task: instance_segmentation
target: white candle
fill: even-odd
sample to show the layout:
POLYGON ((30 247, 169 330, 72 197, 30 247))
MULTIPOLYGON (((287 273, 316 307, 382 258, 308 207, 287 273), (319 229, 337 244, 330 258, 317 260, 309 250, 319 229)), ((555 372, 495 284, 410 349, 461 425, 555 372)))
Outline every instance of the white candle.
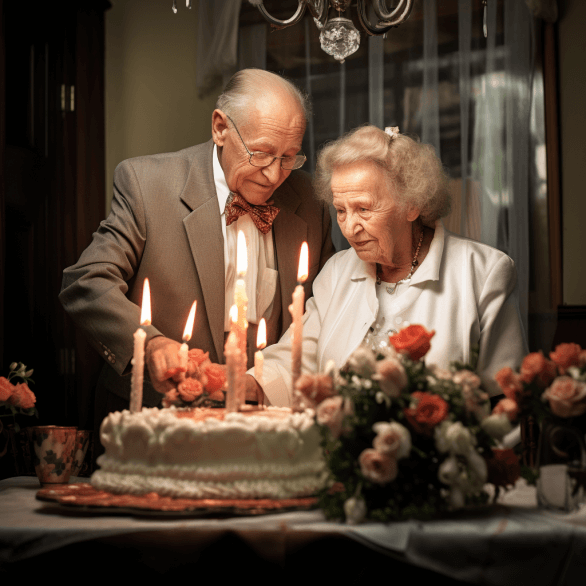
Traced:
POLYGON ((302 340, 303 332, 304 294, 303 283, 307 279, 308 273, 308 247, 305 241, 301 248, 298 272, 298 283, 293 293, 292 300, 289 310, 292 316, 292 380, 293 388, 295 388, 295 384, 301 373, 302 340))
POLYGON ((129 408, 131 412, 138 412, 142 410, 143 379, 144 375, 144 350, 146 333, 142 326, 151 325, 151 319, 150 294, 149 280, 145 279, 143 290, 143 294, 140 325, 134 334, 134 349, 132 361, 131 389, 130 402, 129 408))
POLYGON ((257 333, 257 346, 258 350, 255 354, 254 365, 254 371, 256 380, 261 384, 263 373, 264 358, 261 351, 266 345, 266 323, 264 317, 260 321, 257 333))
POLYGON ((238 410, 245 401, 245 375, 247 368, 247 331, 248 327, 247 314, 247 300, 246 290, 247 252, 246 240, 242 231, 239 231, 237 245, 237 274, 238 278, 235 286, 234 303, 237 308, 237 320, 235 328, 237 335, 239 350, 239 361, 236 385, 235 388, 236 397, 235 401, 238 405, 238 410))
POLYGON ((192 335, 195 316, 197 301, 194 301, 189 313, 186 323, 184 331, 182 340, 183 342, 179 350, 179 361, 181 369, 185 372, 187 371, 188 357, 188 346, 187 342, 191 339, 192 335))
POLYGON ((237 316, 237 308, 234 304, 230 311, 230 315, 232 322, 231 330, 225 345, 226 371, 226 382, 227 386, 226 401, 226 411, 231 412, 238 411, 240 405, 238 401, 237 390, 237 386, 239 378, 240 364, 240 348, 236 324, 237 316))

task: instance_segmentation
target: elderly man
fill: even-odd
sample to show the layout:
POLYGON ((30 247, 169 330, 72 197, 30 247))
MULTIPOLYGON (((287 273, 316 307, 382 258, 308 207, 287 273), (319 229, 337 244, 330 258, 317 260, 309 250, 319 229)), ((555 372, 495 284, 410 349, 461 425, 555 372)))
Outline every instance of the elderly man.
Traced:
POLYGON ((158 406, 163 394, 175 387, 182 374, 166 379, 166 373, 178 366, 178 350, 189 309, 197 299, 197 312, 190 347, 207 350, 213 362, 224 363, 224 339, 230 325, 229 314, 235 284, 237 231, 244 230, 248 244, 247 292, 249 301, 249 367, 255 347, 256 325, 263 316, 267 321, 268 345, 276 342, 291 323, 288 307, 295 284, 300 244, 307 240, 310 251, 309 277, 304 286, 309 297, 313 280, 333 251, 329 210, 315 200, 309 176, 298 170, 306 159, 300 151, 309 107, 304 96, 296 87, 277 75, 261 70, 242 70, 233 77, 218 100, 212 116, 212 141, 177 152, 139 157, 122 162, 115 171, 112 211, 76 264, 65 270, 60 300, 69 314, 106 361, 96 391, 96 428, 108 412, 128 408, 130 381, 128 376, 133 349, 133 334, 138 325, 144 278, 149 278, 152 304, 152 325, 146 327, 146 361, 150 375, 145 382, 143 405, 158 406))

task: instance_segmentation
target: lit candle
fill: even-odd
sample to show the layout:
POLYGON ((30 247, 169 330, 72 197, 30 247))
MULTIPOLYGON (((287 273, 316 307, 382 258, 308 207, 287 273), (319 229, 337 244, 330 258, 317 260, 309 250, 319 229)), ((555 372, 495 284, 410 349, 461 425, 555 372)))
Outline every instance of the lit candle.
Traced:
POLYGON ((227 339, 225 347, 226 369, 226 382, 227 386, 226 401, 226 410, 229 412, 235 412, 239 410, 239 405, 237 394, 237 387, 239 378, 240 362, 240 349, 236 323, 237 325, 237 306, 233 305, 230 311, 230 316, 232 324, 230 333, 227 339))
POLYGON ((288 307, 292 317, 292 380, 293 388, 295 388, 295 384, 301 373, 302 338, 303 334, 303 324, 302 320, 304 311, 304 293, 303 284, 308 276, 308 244, 304 242, 301 248, 298 271, 297 284, 292 297, 292 304, 288 307))
POLYGON ((189 314, 187 320, 184 331, 182 340, 183 342, 179 350, 179 358, 180 366, 185 373, 187 371, 188 357, 188 347, 187 343, 191 339, 193 330, 197 301, 194 301, 189 314))
POLYGON ((258 350, 255 354, 254 365, 255 379, 261 384, 263 373, 263 369, 264 359, 263 355, 261 351, 266 345, 266 323, 263 317, 260 321, 257 333, 257 346, 258 350))
POLYGON ((142 410, 143 379, 144 375, 144 352, 146 333, 143 327, 151 324, 150 290, 148 278, 144 282, 140 326, 134 334, 134 351, 132 361, 131 389, 130 402, 130 412, 138 412, 142 410))

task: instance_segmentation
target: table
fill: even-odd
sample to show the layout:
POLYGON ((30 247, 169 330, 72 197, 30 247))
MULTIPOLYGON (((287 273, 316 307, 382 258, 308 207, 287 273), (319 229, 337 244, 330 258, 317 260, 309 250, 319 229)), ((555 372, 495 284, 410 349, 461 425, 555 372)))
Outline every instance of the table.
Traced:
POLYGON ((0 577, 60 576, 64 570, 67 576, 117 578, 126 573, 136 579, 152 579, 158 575, 171 579, 192 571, 199 578, 204 570, 217 577, 242 576, 242 572, 255 574, 255 583, 300 583, 317 580, 347 584, 375 580, 382 570, 390 581, 406 574, 415 584, 421 579, 432 579, 434 584, 553 585, 583 586, 586 582, 586 507, 570 514, 539 510, 535 505, 535 490, 520 480, 515 488, 500 498, 499 504, 476 511, 455 513, 443 519, 425 522, 368 523, 356 526, 326 521, 320 511, 301 511, 251 517, 181 518, 93 514, 71 510, 34 499, 39 486, 36 478, 16 477, 0 481, 0 577))

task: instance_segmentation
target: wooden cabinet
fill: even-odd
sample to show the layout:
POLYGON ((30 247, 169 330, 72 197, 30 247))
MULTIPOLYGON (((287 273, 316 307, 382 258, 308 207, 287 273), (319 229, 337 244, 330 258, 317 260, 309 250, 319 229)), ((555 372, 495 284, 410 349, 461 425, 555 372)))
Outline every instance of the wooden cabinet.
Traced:
POLYGON ((10 362, 21 361, 35 369, 33 390, 36 394, 41 423, 87 426, 91 423, 92 392, 100 359, 75 330, 58 302, 63 269, 74 263, 90 241, 93 232, 105 214, 104 158, 104 13, 110 4, 104 1, 14 2, 0 1, 2 20, 0 58, 3 82, 0 88, 0 163, 2 171, 0 183, 0 287, 0 374, 6 375, 10 362))

